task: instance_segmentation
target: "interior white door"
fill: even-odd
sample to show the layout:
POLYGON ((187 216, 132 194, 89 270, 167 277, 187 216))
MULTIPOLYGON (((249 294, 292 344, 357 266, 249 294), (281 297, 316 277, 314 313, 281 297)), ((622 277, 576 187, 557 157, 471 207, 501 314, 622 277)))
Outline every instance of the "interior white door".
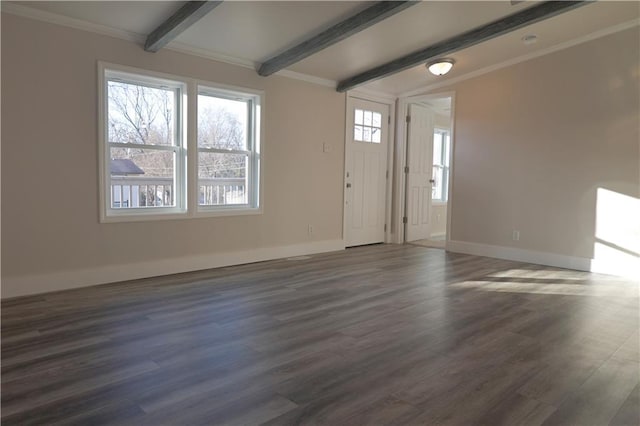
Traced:
POLYGON ((430 109, 418 104, 409 104, 409 116, 407 154, 407 171, 405 217, 407 218, 405 228, 405 241, 414 241, 429 238, 431 221, 430 212, 432 193, 432 158, 434 123, 434 114, 430 109))
POLYGON ((345 151, 345 192, 344 229, 346 246, 353 246, 384 242, 385 232, 385 217, 388 133, 389 106, 355 98, 349 98, 347 112, 347 131, 345 151))

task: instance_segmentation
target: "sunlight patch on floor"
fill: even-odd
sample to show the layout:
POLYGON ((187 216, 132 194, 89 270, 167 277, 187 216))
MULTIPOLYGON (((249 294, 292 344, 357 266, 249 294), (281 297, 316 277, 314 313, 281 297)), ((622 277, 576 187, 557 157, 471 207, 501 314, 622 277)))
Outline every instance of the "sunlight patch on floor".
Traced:
POLYGON ((601 285, 587 284, 583 285, 556 283, 527 283, 502 281, 498 282, 487 280, 471 280, 451 284, 450 286, 455 288, 472 289, 483 291, 517 293, 584 296, 601 297, 638 297, 638 287, 628 284, 614 285, 609 284, 601 285))
POLYGON ((543 278, 547 279, 568 280, 582 281, 590 276, 588 272, 583 272, 571 270, 550 270, 546 269, 542 270, 536 270, 515 268, 493 273, 488 275, 488 277, 502 278, 539 279, 543 278))

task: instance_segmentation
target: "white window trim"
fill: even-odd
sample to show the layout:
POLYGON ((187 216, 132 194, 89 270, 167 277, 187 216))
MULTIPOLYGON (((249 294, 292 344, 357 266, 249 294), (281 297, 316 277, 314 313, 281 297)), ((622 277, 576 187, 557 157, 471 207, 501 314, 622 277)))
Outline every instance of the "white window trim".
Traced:
MULTIPOLYGON (((382 140, 377 141, 373 141, 372 133, 369 135, 371 136, 369 141, 362 139, 357 139, 355 136, 355 127, 361 127, 363 136, 364 134, 364 129, 367 128, 371 130, 377 130, 380 132, 379 136, 382 137, 382 129, 383 123, 380 123, 380 126, 373 125, 373 116, 372 114, 371 124, 369 125, 364 124, 364 116, 361 124, 356 123, 356 119, 355 114, 357 114, 357 111, 360 110, 364 113, 369 112, 373 114, 379 114, 377 112, 359 108, 355 108, 354 111, 353 123, 353 127, 350 131, 354 132, 353 141, 359 143, 378 144, 382 143, 382 140)), ((382 121, 382 115, 381 118, 382 121)))
POLYGON ((264 159, 262 155, 264 151, 264 112, 265 96, 264 91, 201 80, 100 61, 98 61, 98 149, 99 219, 101 223, 122 222, 134 222, 179 219, 191 219, 201 217, 256 215, 263 213, 264 197, 264 159), (176 207, 160 207, 133 209, 111 209, 110 204, 110 193, 107 189, 110 153, 106 132, 107 95, 106 72, 134 75, 134 80, 147 81, 153 84, 168 84, 175 86, 178 82, 182 88, 179 109, 181 120, 178 120, 176 134, 180 136, 180 149, 185 152, 176 159, 175 173, 180 175, 180 179, 176 179, 176 207), (251 97, 256 103, 252 111, 253 116, 252 139, 258 148, 256 161, 252 161, 255 166, 251 184, 256 188, 250 195, 255 199, 251 205, 199 206, 198 199, 197 154, 197 96, 199 87, 204 87, 236 97, 239 92, 251 97))
MULTIPOLYGON (((432 205, 436 206, 447 205, 449 196, 450 166, 444 165, 444 162, 441 168, 446 172, 447 176, 446 180, 441 184, 443 184, 443 193, 446 197, 443 199, 432 199, 432 205), (445 181, 447 186, 444 186, 445 181)), ((439 132, 443 134, 447 134, 449 137, 449 148, 451 151, 451 133, 450 129, 445 128, 441 127, 434 127, 434 133, 439 132)), ((442 158, 444 158, 445 153, 444 138, 443 136, 442 151, 442 158)))

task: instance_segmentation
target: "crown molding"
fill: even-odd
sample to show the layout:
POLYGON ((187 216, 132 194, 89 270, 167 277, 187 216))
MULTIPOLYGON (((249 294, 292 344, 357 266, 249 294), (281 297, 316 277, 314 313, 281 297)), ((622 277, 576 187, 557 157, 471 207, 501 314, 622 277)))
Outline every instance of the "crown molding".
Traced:
POLYGON ((49 23, 116 38, 137 43, 144 42, 146 36, 144 35, 111 27, 85 21, 25 6, 10 2, 2 1, 0 5, 1 12, 49 23))
MULTIPOLYGON (((143 45, 146 39, 146 35, 119 29, 57 14, 10 2, 0 1, 0 8, 1 12, 48 23, 107 36, 143 45)), ((259 64, 250 60, 223 54, 174 41, 168 44, 164 49, 245 68, 256 69, 259 64)), ((335 89, 338 82, 288 70, 282 70, 273 75, 302 81, 335 89)))
POLYGON ((337 88, 337 81, 322 78, 285 69, 277 72, 272 75, 275 75, 295 79, 319 85, 329 87, 333 89, 337 88))
POLYGON ((394 103, 397 97, 395 94, 385 92, 371 89, 364 87, 360 86, 360 87, 347 91, 347 95, 351 97, 362 98, 366 100, 374 100, 385 103, 389 104, 394 103))
POLYGON ((174 41, 165 46, 163 49, 169 50, 198 57, 228 64, 245 68, 255 69, 257 64, 251 60, 239 58, 211 51, 207 49, 197 47, 174 41))
POLYGON ((520 56, 515 58, 452 78, 436 83, 401 93, 398 96, 402 98, 426 94, 432 91, 443 87, 447 87, 494 71, 524 62, 569 48, 600 38, 638 26, 640 26, 640 19, 634 19, 629 21, 596 31, 592 33, 525 55, 520 56))

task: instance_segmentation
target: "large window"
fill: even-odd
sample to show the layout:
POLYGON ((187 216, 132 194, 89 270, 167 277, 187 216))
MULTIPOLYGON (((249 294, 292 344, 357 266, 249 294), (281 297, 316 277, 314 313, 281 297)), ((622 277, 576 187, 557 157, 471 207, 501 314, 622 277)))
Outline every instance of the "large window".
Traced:
POLYGON ((100 64, 100 114, 101 218, 105 221, 188 217, 196 215, 235 214, 259 212, 260 155, 260 129, 261 93, 244 89, 224 88, 209 83, 202 85, 195 81, 174 76, 167 76, 123 67, 100 64))
POLYGON ((449 175, 450 153, 450 131, 436 128, 434 131, 433 150, 433 177, 434 183, 432 189, 432 200, 437 201, 446 202, 448 198, 449 175))
POLYGON ((125 216, 146 213, 178 213, 185 210, 184 197, 184 169, 186 154, 181 128, 182 95, 186 87, 180 82, 107 69, 105 73, 106 106, 105 113, 106 160, 104 178, 106 185, 104 193, 107 216, 125 216))

